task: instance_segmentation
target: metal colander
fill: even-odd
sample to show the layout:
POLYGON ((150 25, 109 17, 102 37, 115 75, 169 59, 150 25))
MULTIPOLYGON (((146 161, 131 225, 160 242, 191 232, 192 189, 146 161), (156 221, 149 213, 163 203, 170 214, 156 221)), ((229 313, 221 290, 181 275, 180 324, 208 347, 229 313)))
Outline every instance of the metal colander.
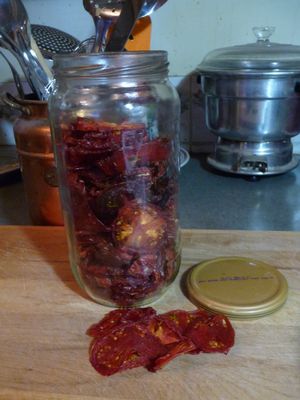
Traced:
POLYGON ((43 56, 47 59, 52 59, 54 55, 59 54, 65 54, 74 52, 80 43, 80 41, 71 35, 58 29, 51 27, 42 25, 32 24, 31 29, 32 34, 43 56))

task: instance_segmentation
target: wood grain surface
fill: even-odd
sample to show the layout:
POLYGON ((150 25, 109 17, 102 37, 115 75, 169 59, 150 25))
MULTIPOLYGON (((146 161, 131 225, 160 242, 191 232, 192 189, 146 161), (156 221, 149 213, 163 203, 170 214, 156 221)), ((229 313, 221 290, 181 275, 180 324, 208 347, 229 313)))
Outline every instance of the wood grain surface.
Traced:
POLYGON ((236 344, 229 354, 201 354, 197 356, 182 356, 173 361, 158 373, 151 373, 141 367, 106 378, 101 376, 90 366, 88 358, 89 337, 85 335, 86 329, 110 310, 89 300, 73 280, 68 261, 64 228, 46 227, 4 227, 0 228, 0 400, 89 400, 93 399, 114 400, 166 399, 217 400, 266 400, 299 399, 300 383, 300 233, 275 232, 211 231, 183 230, 183 260, 179 276, 165 295, 153 305, 160 313, 177 307, 189 310, 195 308, 186 298, 181 289, 185 271, 197 262, 220 256, 236 255, 256 258, 274 265, 287 277, 289 287, 289 297, 283 308, 270 316, 250 321, 232 321, 236 334, 236 344))

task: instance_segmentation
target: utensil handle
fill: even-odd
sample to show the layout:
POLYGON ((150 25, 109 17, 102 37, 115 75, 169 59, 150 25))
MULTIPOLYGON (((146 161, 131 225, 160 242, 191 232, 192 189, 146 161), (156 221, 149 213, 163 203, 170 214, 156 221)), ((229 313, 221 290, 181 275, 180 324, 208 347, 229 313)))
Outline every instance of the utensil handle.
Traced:
POLYGON ((31 39, 31 45, 32 49, 35 53, 38 60, 43 69, 49 80, 51 80, 53 79, 53 75, 45 60, 34 38, 32 36, 31 39))
POLYGON ((109 30, 109 29, 111 25, 111 21, 108 21, 100 17, 95 17, 95 24, 96 32, 94 45, 92 49, 92 52, 96 53, 104 51, 109 30))
POLYGON ((30 83, 30 86, 34 88, 34 90, 40 100, 47 100, 51 92, 51 88, 54 81, 53 76, 51 72, 48 67, 44 68, 39 59, 37 55, 33 49, 29 49, 25 47, 20 46, 20 54, 18 54, 18 59, 21 65, 25 75, 30 83))
POLYGON ((105 51, 122 51, 129 37, 142 8, 146 0, 125 0, 122 8, 121 13, 114 27, 107 45, 105 51))
POLYGON ((16 43, 11 40, 8 35, 0 29, 0 46, 10 51, 17 59, 31 88, 40 100, 45 100, 49 97, 54 79, 52 74, 39 50, 36 51, 29 47, 31 43, 28 45, 22 36, 19 36, 16 43))
POLYGON ((2 56, 6 61, 10 68, 13 75, 14 81, 19 95, 22 100, 25 96, 22 83, 19 75, 17 71, 14 67, 10 61, 2 51, 0 51, 0 53, 2 56))

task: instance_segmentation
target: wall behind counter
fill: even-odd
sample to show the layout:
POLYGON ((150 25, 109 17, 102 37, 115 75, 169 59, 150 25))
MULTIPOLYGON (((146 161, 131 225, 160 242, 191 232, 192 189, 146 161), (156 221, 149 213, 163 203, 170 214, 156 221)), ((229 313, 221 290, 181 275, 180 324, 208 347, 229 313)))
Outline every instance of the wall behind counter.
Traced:
MULTIPOLYGON (((184 76, 193 71, 207 53, 216 48, 255 41, 251 27, 266 25, 275 26, 276 30, 273 36, 273 41, 295 44, 300 44, 300 0, 177 0, 168 0, 166 4, 152 15, 152 49, 163 49, 169 51, 170 63, 170 75, 184 76)), ((80 39, 84 39, 93 33, 93 21, 82 5, 82 0, 23 0, 32 23, 43 24, 53 26, 72 34, 80 39)), ((4 81, 9 74, 5 64, 1 59, 0 64, 0 80, 4 81)))
MULTIPOLYGON (((154 50, 161 49, 169 51, 170 73, 174 82, 178 84, 183 106, 182 140, 191 149, 197 150, 206 149, 206 144, 212 142, 212 136, 205 128, 203 121, 203 105, 197 95, 198 89, 192 73, 207 53, 215 48, 253 42, 255 39, 251 28, 255 26, 275 26, 276 30, 272 38, 273 41, 285 43, 300 44, 300 0, 168 0, 166 4, 152 15, 152 43, 150 47, 154 50)), ((93 33, 94 27, 92 19, 84 9, 81 0, 23 0, 32 23, 48 25, 65 31, 82 40, 89 36, 93 33)), ((11 78, 10 72, 4 61, 0 58, 0 83, 11 78)), ((300 145, 300 134, 296 138, 300 145)))

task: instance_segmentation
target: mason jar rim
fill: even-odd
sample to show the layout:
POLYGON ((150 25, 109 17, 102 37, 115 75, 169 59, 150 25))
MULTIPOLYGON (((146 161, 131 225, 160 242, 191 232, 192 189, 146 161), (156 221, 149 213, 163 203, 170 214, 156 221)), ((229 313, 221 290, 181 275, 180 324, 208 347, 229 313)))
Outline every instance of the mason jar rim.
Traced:
POLYGON ((166 55, 167 57, 168 52, 164 50, 148 50, 146 51, 143 50, 139 51, 130 51, 114 52, 110 52, 88 53, 75 53, 57 54, 53 55, 53 61, 67 59, 82 58, 82 59, 91 57, 92 58, 97 58, 101 57, 110 58, 115 58, 116 56, 129 57, 127 56, 133 57, 137 57, 143 55, 147 57, 158 55, 163 56, 161 55, 166 55))
POLYGON ((91 53, 89 54, 78 54, 56 55, 54 59, 53 69, 55 78, 92 79, 108 79, 110 78, 121 79, 133 77, 148 76, 148 77, 163 76, 168 74, 168 55, 167 51, 159 50, 154 51, 114 52, 91 53))

